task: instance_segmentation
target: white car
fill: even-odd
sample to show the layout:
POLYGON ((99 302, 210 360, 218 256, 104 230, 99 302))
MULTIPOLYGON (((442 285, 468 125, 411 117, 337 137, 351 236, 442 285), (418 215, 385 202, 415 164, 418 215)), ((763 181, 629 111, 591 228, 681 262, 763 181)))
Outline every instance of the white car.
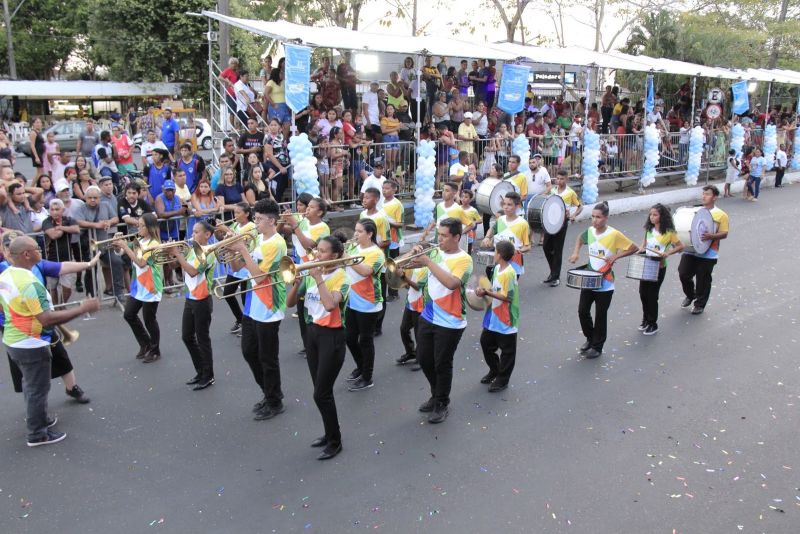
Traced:
MULTIPOLYGON (((195 123, 197 134, 196 134, 198 147, 202 147, 202 149, 209 150, 213 149, 213 143, 211 126, 207 119, 197 118, 194 121, 195 123)), ((136 148, 140 150, 143 142, 143 135, 141 132, 137 132, 133 139, 136 148)), ((184 127, 186 123, 186 119, 178 118, 181 127, 184 127)))

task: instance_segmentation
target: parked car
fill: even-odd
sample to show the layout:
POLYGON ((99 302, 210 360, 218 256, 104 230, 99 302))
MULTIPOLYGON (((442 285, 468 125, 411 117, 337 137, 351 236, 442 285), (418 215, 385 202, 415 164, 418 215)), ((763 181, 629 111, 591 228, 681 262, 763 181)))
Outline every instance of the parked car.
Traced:
MULTIPOLYGON (((70 120, 58 122, 42 133, 44 139, 46 140, 48 132, 54 132, 56 141, 61 149, 75 151, 80 133, 84 130, 85 125, 85 121, 81 120, 70 120)), ((31 157, 30 141, 27 137, 16 145, 16 151, 31 157)))
MULTIPOLYGON (((211 126, 208 120, 201 118, 195 118, 194 120, 196 128, 196 135, 198 148, 209 150, 213 149, 213 142, 211 126)), ((133 137, 133 141, 139 151, 144 140, 143 132, 139 132, 133 137)), ((186 119, 178 118, 181 128, 184 128, 187 122, 186 119)))

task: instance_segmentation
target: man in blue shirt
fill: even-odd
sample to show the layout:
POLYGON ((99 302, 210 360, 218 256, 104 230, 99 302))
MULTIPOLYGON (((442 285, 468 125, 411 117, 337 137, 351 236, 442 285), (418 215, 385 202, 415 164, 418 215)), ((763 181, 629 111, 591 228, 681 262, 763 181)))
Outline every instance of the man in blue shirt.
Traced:
POLYGON ((190 192, 194 192, 197 184, 206 174, 205 161, 192 151, 192 145, 188 143, 183 143, 180 148, 180 159, 177 160, 177 168, 185 171, 186 177, 186 185, 190 192))
POLYGON ((152 154, 153 163, 143 169, 143 175, 148 184, 149 196, 149 203, 153 206, 155 199, 162 191, 162 187, 165 181, 172 179, 171 168, 169 164, 169 158, 170 154, 166 149, 156 148, 152 154))
POLYGON ((161 139, 169 152, 172 156, 173 154, 177 160, 178 155, 176 151, 179 134, 180 126, 177 120, 173 118, 171 108, 165 108, 162 113, 163 121, 161 128, 162 134, 161 139))

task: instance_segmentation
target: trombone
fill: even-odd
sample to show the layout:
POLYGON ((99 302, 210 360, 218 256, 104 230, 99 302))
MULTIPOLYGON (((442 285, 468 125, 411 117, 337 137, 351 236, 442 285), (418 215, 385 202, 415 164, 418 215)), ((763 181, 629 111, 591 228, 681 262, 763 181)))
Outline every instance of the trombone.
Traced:
POLYGON ((89 245, 90 250, 93 255, 99 250, 104 250, 111 247, 115 241, 124 240, 129 240, 136 239, 138 236, 135 234, 124 235, 120 232, 116 232, 112 238, 101 240, 90 240, 89 245))
POLYGON ((226 249, 232 244, 244 240, 248 249, 252 249, 256 241, 256 234, 252 231, 235 235, 212 244, 203 246, 196 243, 192 245, 199 261, 205 264, 207 255, 213 253, 217 253, 218 260, 224 263, 231 263, 242 257, 238 251, 230 251, 226 249))
POLYGON ((388 258, 385 261, 387 283, 389 287, 396 290, 402 288, 405 284, 402 278, 402 272, 411 261, 416 258, 424 255, 428 255, 438 245, 428 242, 423 242, 419 244, 423 249, 417 252, 410 251, 394 259, 388 258))
POLYGON ((277 269, 258 275, 228 283, 219 284, 214 287, 214 295, 218 298, 231 298, 254 290, 279 284, 292 284, 299 272, 303 276, 307 276, 309 270, 316 268, 334 267, 345 267, 357 265, 364 261, 365 256, 353 256, 330 260, 309 262, 298 265, 288 256, 284 256, 280 261, 277 269), (240 290, 228 295, 223 294, 226 287, 238 285, 242 282, 253 282, 252 286, 244 290, 240 290), (273 278, 277 275, 278 279, 265 283, 258 282, 268 277, 273 278))

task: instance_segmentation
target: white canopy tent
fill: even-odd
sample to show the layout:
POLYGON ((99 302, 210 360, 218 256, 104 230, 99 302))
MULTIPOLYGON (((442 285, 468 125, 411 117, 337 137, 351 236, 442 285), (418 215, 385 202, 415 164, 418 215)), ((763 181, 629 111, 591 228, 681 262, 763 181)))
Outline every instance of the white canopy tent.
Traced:
POLYGON ((571 65, 594 66, 604 68, 630 70, 644 72, 650 71, 651 67, 644 61, 637 59, 633 55, 629 58, 619 58, 612 55, 578 47, 551 48, 511 43, 495 43, 490 45, 492 49, 500 50, 514 55, 516 59, 522 59, 534 62, 561 65, 571 65))
POLYGON ((29 99, 113 98, 155 96, 168 96, 181 95, 181 83, 138 83, 99 81, 64 81, 56 80, 52 81, 36 80, 0 80, 0 95, 25 97, 29 99))

